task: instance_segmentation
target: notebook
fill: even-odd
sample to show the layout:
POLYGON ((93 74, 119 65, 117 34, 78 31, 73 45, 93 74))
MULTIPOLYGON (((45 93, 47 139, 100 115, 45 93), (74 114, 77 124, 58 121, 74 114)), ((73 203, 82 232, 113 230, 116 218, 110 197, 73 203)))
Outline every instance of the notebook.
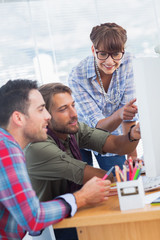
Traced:
POLYGON ((160 205, 160 197, 158 197, 158 198, 152 201, 151 204, 152 205, 160 205))

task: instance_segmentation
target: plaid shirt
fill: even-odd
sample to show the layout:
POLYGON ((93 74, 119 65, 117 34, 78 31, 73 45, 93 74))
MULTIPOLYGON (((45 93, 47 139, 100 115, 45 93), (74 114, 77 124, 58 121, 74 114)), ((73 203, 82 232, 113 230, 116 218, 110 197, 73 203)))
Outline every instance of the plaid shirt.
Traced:
POLYGON ((0 239, 9 239, 13 240, 22 239, 26 231, 31 233, 39 231, 44 228, 61 220, 65 217, 69 215, 70 211, 70 207, 65 201, 61 199, 57 199, 49 202, 42 202, 40 203, 33 190, 30 181, 26 168, 25 163, 25 159, 21 148, 12 136, 8 134, 9 133, 0 127, 0 239))
MULTIPOLYGON (((132 58, 129 53, 125 53, 120 65, 118 69, 113 74, 108 90, 107 95, 112 102, 116 95, 117 87, 117 78, 119 79, 120 89, 120 94, 119 98, 117 102, 113 104, 106 102, 101 88, 96 79, 97 77, 95 70, 94 60, 94 56, 89 56, 80 62, 77 66, 73 68, 69 76, 68 83, 73 92, 74 97, 76 102, 76 108, 78 113, 78 117, 80 122, 84 122, 90 126, 95 127, 99 120, 109 117, 111 115, 120 108, 122 107, 128 102, 135 97, 135 92, 133 72, 132 63, 132 58)), ((122 126, 120 125, 116 130, 111 133, 117 135, 122 134, 122 126)), ((111 156, 116 154, 108 153, 104 155, 111 156)), ((137 121, 138 117, 137 116, 131 121, 137 121)))

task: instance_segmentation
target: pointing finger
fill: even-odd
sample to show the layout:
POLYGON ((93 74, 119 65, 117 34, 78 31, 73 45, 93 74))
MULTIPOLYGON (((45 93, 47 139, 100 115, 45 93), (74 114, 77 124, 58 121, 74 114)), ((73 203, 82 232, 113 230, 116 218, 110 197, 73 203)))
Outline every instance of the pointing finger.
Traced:
POLYGON ((130 105, 134 105, 132 104, 136 102, 136 98, 135 98, 131 100, 125 105, 132 106, 130 105))

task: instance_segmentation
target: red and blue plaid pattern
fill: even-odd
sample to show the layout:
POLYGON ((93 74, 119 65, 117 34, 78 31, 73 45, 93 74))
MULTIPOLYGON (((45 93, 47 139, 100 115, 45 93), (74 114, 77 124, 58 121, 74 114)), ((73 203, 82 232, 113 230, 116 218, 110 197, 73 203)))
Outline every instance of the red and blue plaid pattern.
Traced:
POLYGON ((30 232, 30 233, 39 231, 44 228, 61 220, 65 217, 69 215, 70 208, 63 200, 59 199, 47 202, 42 202, 40 203, 33 190, 31 184, 27 171, 25 164, 25 160, 23 152, 19 145, 12 136, 8 134, 9 133, 0 127, 0 239, 9 239, 13 240, 22 239, 26 231, 30 232))

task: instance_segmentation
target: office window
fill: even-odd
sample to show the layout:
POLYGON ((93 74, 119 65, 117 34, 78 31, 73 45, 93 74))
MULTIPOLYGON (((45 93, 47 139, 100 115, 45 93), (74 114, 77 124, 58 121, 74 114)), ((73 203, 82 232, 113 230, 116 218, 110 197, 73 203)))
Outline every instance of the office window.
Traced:
MULTIPOLYGON (((156 55, 153 48, 160 43, 160 18, 159 16, 160 4, 159 0, 114 0, 110 1, 104 0, 88 0, 84 1, 80 0, 25 0, 0 0, 0 31, 1 35, 0 40, 0 86, 10 79, 24 78, 25 79, 37 79, 40 83, 61 81, 67 85, 67 80, 68 74, 77 63, 91 53, 91 43, 89 37, 92 27, 98 24, 106 22, 115 22, 125 28, 128 34, 128 38, 126 50, 130 51, 136 56, 151 56, 156 55)), ((143 149, 140 143, 138 147, 138 153, 143 149)))
POLYGON ((155 46, 160 42, 160 30, 159 26, 160 22, 158 12, 159 3, 158 0, 137 0, 133 1, 129 0, 115 0, 111 1, 97 0, 88 0, 84 1, 78 0, 61 0, 57 1, 53 0, 0 0, 0 30, 1 34, 0 43, 0 86, 9 79, 22 78, 37 79, 41 83, 45 82, 58 81, 66 83, 68 74, 73 66, 86 56, 91 54, 91 43, 89 37, 92 27, 100 23, 107 22, 115 22, 123 26, 127 30, 128 34, 127 50, 131 51, 136 55, 153 55, 155 46))

